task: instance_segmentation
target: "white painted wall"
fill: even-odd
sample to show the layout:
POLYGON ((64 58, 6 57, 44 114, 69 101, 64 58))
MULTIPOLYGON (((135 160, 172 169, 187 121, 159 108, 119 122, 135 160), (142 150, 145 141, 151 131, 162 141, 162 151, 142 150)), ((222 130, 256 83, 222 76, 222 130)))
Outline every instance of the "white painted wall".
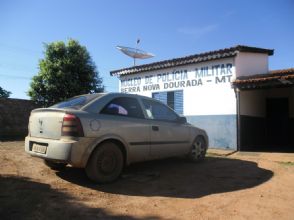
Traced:
POLYGON ((240 114, 243 115, 257 117, 265 117, 266 111, 266 98, 265 100, 266 95, 266 91, 264 90, 251 90, 249 91, 241 91, 240 96, 240 114))
POLYGON ((268 73, 269 69, 268 68, 268 55, 266 54, 257 53, 239 52, 236 57, 235 59, 236 71, 236 77, 253 75, 260 74, 268 73))
POLYGON ((119 88, 120 92, 130 93, 143 95, 151 97, 153 92, 171 91, 178 90, 183 90, 184 102, 184 115, 223 115, 236 114, 236 100, 234 91, 231 87, 230 83, 235 76, 235 63, 234 58, 227 58, 214 61, 196 64, 164 69, 129 75, 120 77, 119 88), (201 68, 207 69, 201 73, 201 68), (167 78, 167 73, 169 74, 167 78))
POLYGON ((242 91, 240 95, 241 101, 240 111, 241 115, 244 115, 258 117, 266 117, 266 98, 277 98, 288 97, 289 99, 289 105, 290 117, 294 117, 294 88, 276 88, 274 89, 260 90, 242 91))
POLYGON ((208 87, 203 87, 196 89, 186 89, 184 92, 184 115, 223 115, 236 114, 236 99, 234 91, 230 86, 230 83, 227 83, 223 85, 216 85, 208 87))

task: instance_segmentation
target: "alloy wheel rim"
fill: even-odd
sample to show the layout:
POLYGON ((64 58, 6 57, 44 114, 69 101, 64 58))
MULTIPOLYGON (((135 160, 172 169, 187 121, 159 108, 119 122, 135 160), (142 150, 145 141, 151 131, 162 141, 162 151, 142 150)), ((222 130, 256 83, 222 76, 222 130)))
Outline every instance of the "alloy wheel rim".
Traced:
POLYGON ((196 140, 194 144, 193 143, 192 154, 195 159, 201 158, 203 155, 205 151, 205 147, 203 141, 201 140, 196 140))

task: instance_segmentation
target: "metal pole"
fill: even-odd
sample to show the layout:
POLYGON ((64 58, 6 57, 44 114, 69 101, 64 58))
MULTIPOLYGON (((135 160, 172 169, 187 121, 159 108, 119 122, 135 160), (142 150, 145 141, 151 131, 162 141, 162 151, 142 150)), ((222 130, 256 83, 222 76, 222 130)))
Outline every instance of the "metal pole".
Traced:
POLYGON ((240 111, 241 105, 240 100, 241 102, 240 97, 240 90, 237 88, 235 88, 236 100, 237 116, 237 150, 240 151, 241 149, 241 120, 240 111))
MULTIPOLYGON (((138 51, 138 44, 140 43, 140 39, 138 38, 136 42, 136 48, 135 46, 136 50, 136 54, 138 51)), ((136 64, 136 58, 134 56, 134 67, 136 64)))

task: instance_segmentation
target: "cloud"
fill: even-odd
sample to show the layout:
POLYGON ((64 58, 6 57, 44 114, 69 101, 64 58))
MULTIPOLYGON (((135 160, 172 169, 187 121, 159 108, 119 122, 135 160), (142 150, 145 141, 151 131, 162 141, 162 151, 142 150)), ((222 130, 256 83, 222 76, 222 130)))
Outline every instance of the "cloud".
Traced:
POLYGON ((218 26, 217 24, 211 24, 213 25, 209 25, 201 27, 183 27, 178 29, 178 32, 183 34, 190 35, 191 35, 198 38, 206 34, 214 31, 217 30, 218 26))

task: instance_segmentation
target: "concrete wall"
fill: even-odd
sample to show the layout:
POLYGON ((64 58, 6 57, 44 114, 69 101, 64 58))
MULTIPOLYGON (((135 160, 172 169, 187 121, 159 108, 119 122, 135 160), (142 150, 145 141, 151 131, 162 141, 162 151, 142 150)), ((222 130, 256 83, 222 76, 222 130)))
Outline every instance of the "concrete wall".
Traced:
POLYGON ((266 98, 265 100, 266 94, 266 90, 251 90, 249 91, 242 91, 240 94, 240 101, 241 99, 240 106, 240 115, 250 116, 255 117, 265 117, 266 107, 266 98))
POLYGON ((289 98, 289 107, 290 117, 294 119, 294 88, 276 88, 274 89, 258 90, 242 91, 240 95, 241 104, 240 105, 240 114, 243 115, 255 117, 266 117, 266 98, 280 98, 285 97, 289 98))
POLYGON ((253 75, 260 74, 268 73, 268 55, 266 54, 255 53, 239 52, 235 59, 236 73, 236 77, 253 75))
POLYGON ((203 115, 201 116, 187 116, 187 119, 189 123, 194 124, 194 125, 203 129, 206 131, 209 137, 209 143, 210 147, 215 148, 232 149, 236 149, 237 136, 236 123, 236 115, 203 115))
POLYGON ((28 125, 29 117, 31 110, 32 110, 38 107, 38 106, 31 101, 27 100, 15 99, 8 99, 0 98, 0 140, 9 139, 19 137, 25 137, 28 133, 28 125))

